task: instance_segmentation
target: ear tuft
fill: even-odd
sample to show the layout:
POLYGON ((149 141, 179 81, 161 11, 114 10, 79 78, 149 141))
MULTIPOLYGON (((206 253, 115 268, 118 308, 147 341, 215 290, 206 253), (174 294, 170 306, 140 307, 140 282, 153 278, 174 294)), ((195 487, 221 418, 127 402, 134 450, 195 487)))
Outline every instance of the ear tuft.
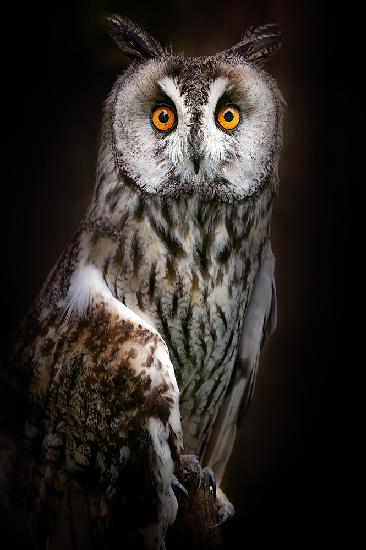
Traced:
POLYGON ((130 61, 147 59, 157 57, 164 55, 164 51, 161 45, 143 29, 126 17, 122 17, 117 15, 106 17, 105 22, 108 31, 114 41, 130 61))
POLYGON ((227 54, 234 54, 244 58, 245 60, 259 63, 263 63, 276 54, 280 48, 282 43, 282 33, 280 27, 276 24, 265 24, 255 28, 251 27, 246 31, 242 40, 231 48, 221 53, 227 54))

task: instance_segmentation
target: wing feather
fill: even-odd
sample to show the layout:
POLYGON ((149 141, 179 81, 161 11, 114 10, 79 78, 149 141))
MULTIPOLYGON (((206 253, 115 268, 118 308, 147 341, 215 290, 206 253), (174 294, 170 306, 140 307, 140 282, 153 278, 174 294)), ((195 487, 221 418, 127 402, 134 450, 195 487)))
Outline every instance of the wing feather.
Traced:
POLYGON ((181 448, 181 431, 178 400, 179 394, 174 372, 165 343, 153 327, 112 296, 97 268, 89 265, 84 268, 78 268, 71 280, 69 296, 46 314, 31 317, 32 330, 24 328, 24 340, 19 343, 20 355, 14 368, 27 371, 27 383, 23 389, 27 399, 24 445, 28 460, 24 466, 24 479, 30 479, 32 496, 28 504, 32 537, 42 546, 47 538, 47 547, 53 550, 64 547, 64 542, 73 537, 73 548, 90 548, 89 533, 102 539, 115 528, 120 536, 121 522, 124 518, 124 536, 139 532, 147 547, 160 548, 168 525, 174 521, 178 504, 171 488, 174 466, 173 457, 179 455, 181 448), (74 520, 80 518, 80 528, 75 531, 74 520), (143 515, 143 526, 138 523, 143 515))
POLYGON ((277 318, 276 294, 274 274, 275 260, 271 250, 270 242, 268 241, 261 265, 259 269, 246 313, 241 336, 238 355, 228 389, 225 398, 215 422, 214 428, 204 458, 204 464, 208 465, 213 469, 218 484, 220 483, 233 448, 236 435, 238 422, 242 419, 246 411, 254 390, 261 348, 266 338, 275 330, 277 318))

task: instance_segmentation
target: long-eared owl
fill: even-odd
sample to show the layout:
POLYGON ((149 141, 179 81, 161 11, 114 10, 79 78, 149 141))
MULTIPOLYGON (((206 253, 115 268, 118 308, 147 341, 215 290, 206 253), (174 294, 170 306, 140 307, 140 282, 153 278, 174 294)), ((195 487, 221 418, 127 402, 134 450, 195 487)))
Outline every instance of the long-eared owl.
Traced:
MULTIPOLYGON (((147 547, 163 549, 166 531, 176 518, 177 504, 175 493, 183 455, 197 455, 202 467, 210 467, 219 486, 234 443, 237 423, 245 410, 253 390, 261 346, 276 325, 276 300, 273 257, 270 244, 270 223, 273 200, 278 190, 278 162, 281 149, 284 100, 275 82, 260 65, 280 48, 281 36, 276 24, 248 30, 238 44, 213 56, 192 58, 172 54, 129 19, 113 16, 107 22, 110 33, 129 61, 106 101, 93 198, 79 228, 54 267, 21 326, 9 370, 9 391, 14 418, 19 419, 8 453, 16 452, 18 463, 14 476, 6 465, 4 497, 10 507, 17 498, 25 531, 30 532, 35 548, 68 548, 68 540, 80 540, 80 548, 107 548, 123 517, 124 525, 133 525, 147 547), (14 478, 18 478, 18 489, 9 489, 14 478), (25 498, 18 498, 21 486, 25 498)), ((226 497, 218 490, 218 497, 231 509, 226 497)))

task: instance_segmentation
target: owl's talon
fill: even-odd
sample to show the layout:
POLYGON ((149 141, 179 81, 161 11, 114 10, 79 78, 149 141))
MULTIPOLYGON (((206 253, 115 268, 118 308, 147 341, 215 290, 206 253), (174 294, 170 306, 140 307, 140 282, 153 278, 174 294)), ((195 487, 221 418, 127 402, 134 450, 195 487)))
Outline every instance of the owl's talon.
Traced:
POLYGON ((216 498, 216 482, 214 474, 211 468, 209 467, 207 467, 203 469, 203 473, 207 476, 207 479, 209 483, 209 487, 211 492, 212 492, 214 498, 216 498))
POLYGON ((173 474, 173 476, 171 486, 176 496, 179 494, 183 494, 184 496, 188 497, 188 492, 185 488, 179 481, 177 477, 173 474))

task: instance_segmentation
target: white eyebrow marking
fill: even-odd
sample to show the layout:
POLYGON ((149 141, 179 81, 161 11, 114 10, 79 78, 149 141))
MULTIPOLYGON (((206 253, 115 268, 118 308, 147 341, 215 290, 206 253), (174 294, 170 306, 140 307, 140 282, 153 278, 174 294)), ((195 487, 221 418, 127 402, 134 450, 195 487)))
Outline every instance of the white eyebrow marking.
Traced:
POLYGON ((177 110, 178 114, 182 113, 185 111, 182 98, 177 84, 175 80, 169 77, 165 77, 159 81, 158 80, 158 84, 163 92, 173 101, 177 110))
POLYGON ((228 91, 230 87, 228 79, 223 77, 220 77, 213 81, 210 85, 208 96, 207 106, 210 111, 214 112, 218 101, 225 91, 228 91))

